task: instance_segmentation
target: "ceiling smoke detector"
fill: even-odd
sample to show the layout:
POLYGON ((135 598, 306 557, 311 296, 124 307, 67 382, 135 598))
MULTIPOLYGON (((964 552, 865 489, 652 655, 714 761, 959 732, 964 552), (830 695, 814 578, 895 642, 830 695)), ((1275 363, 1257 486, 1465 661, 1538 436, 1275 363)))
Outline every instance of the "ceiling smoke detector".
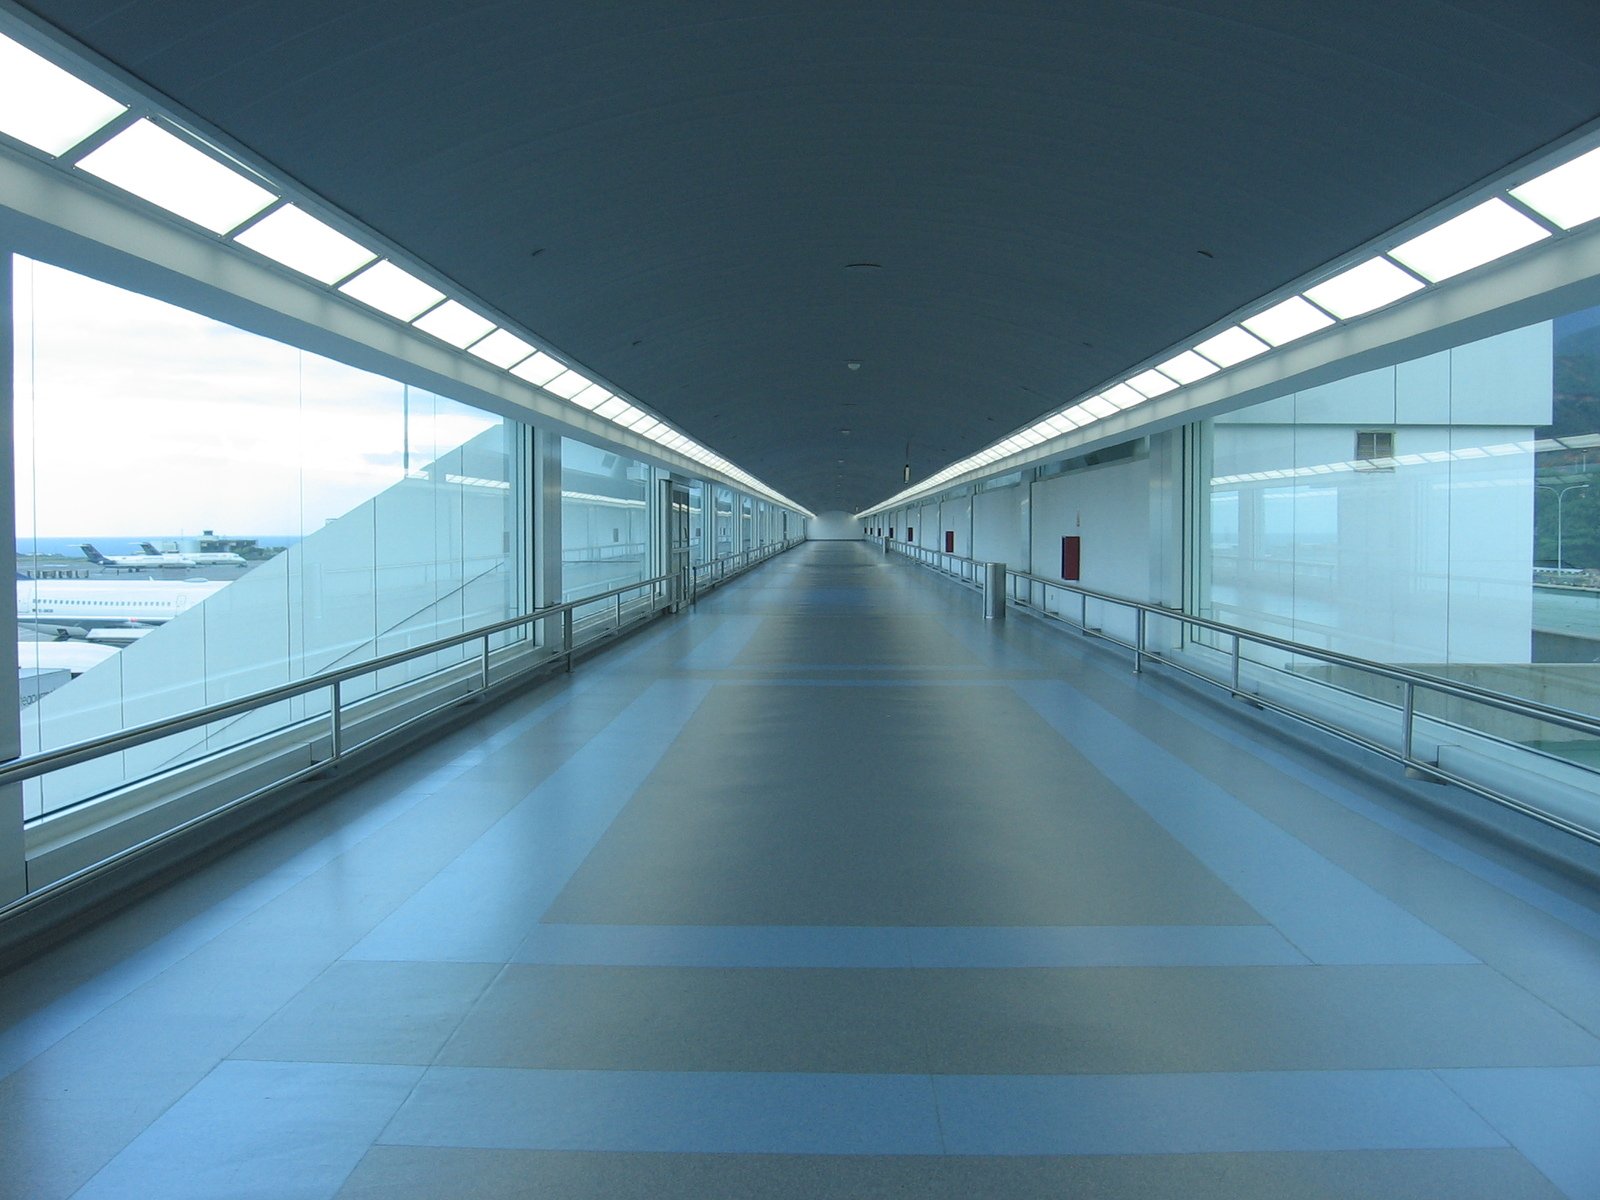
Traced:
POLYGON ((860 369, 862 364, 860 360, 847 360, 845 364, 848 370, 852 371, 856 371, 860 369))

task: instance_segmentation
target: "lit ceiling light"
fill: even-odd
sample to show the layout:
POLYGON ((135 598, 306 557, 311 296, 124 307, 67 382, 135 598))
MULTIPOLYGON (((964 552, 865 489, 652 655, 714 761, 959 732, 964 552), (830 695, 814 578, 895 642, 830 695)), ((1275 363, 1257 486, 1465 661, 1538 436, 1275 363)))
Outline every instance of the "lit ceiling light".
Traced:
POLYGON ((1077 428, 1080 423, 1065 413, 1059 413, 1047 419, 1045 423, 1051 430, 1053 434, 1060 435, 1077 428))
MULTIPOLYGON (((1099 398, 1110 404, 1115 410, 1125 410, 1144 402, 1147 397, 1142 393, 1127 384, 1119 384, 1103 393, 1099 398)), ((1096 417, 1110 414, 1095 412, 1096 417)))
POLYGON ((507 369, 533 353, 534 348, 519 337, 504 329, 498 329, 471 346, 469 352, 503 369, 507 369))
POLYGON ((407 323, 444 298, 442 292, 384 259, 340 286, 341 292, 379 311, 407 323))
POLYGON ((597 384, 592 384, 570 397, 571 402, 579 406, 592 411, 597 411, 605 404, 614 398, 612 392, 597 384))
POLYGON ((413 326, 459 349, 464 348, 477 341, 494 328, 493 322, 454 300, 448 300, 413 321, 413 326))
POLYGON ((607 420, 612 420, 630 408, 626 401, 619 397, 612 396, 599 405, 594 410, 597 416, 607 420))
POLYGON ((237 235, 235 241, 287 267, 324 284, 332 285, 377 258, 375 253, 291 203, 275 210, 237 235))
POLYGON ((217 234, 226 233, 263 210, 276 199, 273 193, 195 146, 146 119, 139 120, 81 159, 78 165, 91 174, 217 234))
POLYGON ((1194 383, 1217 372, 1218 366, 1190 350, 1157 365, 1157 369, 1163 374, 1183 385, 1194 383))
POLYGON ((127 108, 53 63, 7 37, 0 35, 0 132, 52 156, 63 153, 125 112, 127 108))
POLYGON ((1305 294, 1312 302, 1341 319, 1350 319, 1373 311, 1421 289, 1424 285, 1421 281, 1382 257, 1375 257, 1306 290, 1305 294))
POLYGON ((1240 327, 1236 326, 1225 330, 1198 344, 1195 348, 1198 353, 1223 368, 1228 368, 1266 352, 1271 348, 1267 344, 1240 327))
POLYGON ((1512 190, 1510 194, 1563 229, 1570 229, 1600 217, 1600 148, 1588 152, 1512 190))
POLYGON ((636 434, 648 438, 653 438, 655 433, 662 427, 662 423, 657 419, 647 416, 645 420, 634 426, 632 431, 636 434))
POLYGON ((591 381, 576 371, 569 370, 547 382, 544 386, 546 390, 565 399, 569 399, 591 385, 591 381))
POLYGON ((1018 442, 1021 448, 1030 448, 1041 443, 1045 440, 1045 436, 1030 429, 1017 433, 1013 440, 1018 442))
POLYGON ((1493 198, 1390 250, 1390 256, 1430 281, 1439 282, 1509 254, 1550 236, 1550 232, 1497 197, 1493 198))
POLYGON ((1111 403, 1105 395, 1088 398, 1079 406, 1096 419, 1108 417, 1118 411, 1117 406, 1111 403))
POLYGON ((1126 384, 1146 398, 1153 398, 1176 389, 1177 383, 1157 370, 1151 369, 1129 379, 1126 384))
POLYGON ((511 373, 537 386, 542 386, 566 370, 566 366, 543 351, 539 351, 524 361, 511 368, 511 373))
POLYGON ((1275 347, 1284 345, 1332 325, 1334 320, 1299 296, 1293 296, 1241 323, 1246 330, 1275 347))

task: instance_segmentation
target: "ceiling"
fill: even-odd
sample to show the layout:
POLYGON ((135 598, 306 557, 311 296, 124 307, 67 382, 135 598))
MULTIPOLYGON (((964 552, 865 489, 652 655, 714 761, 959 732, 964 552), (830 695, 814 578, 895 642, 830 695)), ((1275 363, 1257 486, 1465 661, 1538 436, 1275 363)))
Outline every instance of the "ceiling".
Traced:
POLYGON ((550 3, 528 0, 33 0, 25 6, 424 261, 780 491, 816 510, 865 507, 900 489, 904 462, 921 478, 1600 115, 1600 6, 1586 0, 1355 0, 1313 5, 1269 0, 906 0, 698 0, 550 3))

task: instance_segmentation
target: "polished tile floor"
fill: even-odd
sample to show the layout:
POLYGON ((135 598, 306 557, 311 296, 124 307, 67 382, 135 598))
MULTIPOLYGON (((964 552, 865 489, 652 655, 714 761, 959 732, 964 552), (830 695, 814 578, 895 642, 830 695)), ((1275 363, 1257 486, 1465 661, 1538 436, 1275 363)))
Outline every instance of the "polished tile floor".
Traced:
POLYGON ((0 980, 0 1194, 22 1197, 792 1197, 1467 1198, 1600 1197, 1600 898, 1263 734, 1082 638, 1026 620, 983 623, 974 594, 859 543, 803 546, 546 687, 540 688, 0 980))

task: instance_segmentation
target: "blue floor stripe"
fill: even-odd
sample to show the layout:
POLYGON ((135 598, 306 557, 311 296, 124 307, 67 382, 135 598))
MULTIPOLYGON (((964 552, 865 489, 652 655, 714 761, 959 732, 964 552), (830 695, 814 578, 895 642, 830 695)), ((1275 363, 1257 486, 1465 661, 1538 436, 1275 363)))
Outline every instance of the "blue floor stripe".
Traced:
POLYGON ((383 1144, 546 1150, 705 1153, 1044 1155, 1504 1147, 1505 1141, 1429 1071, 1310 1072, 1091 1076, 954 1076, 689 1072, 563 1071, 432 1067, 378 1141, 383 1144))
POLYGON ((931 1088, 925 1076, 684 1072, 556 1071, 434 1067, 427 1074, 379 1140, 380 1144, 524 1149, 728 1153, 843 1154, 939 1154, 941 1147, 931 1088))
POLYGON ((1251 754, 1266 765, 1306 784, 1326 797, 1425 850, 1547 913, 1585 935, 1600 940, 1600 913, 1527 878, 1510 867, 1486 857, 1335 780, 1241 730, 1225 719, 1207 711, 1207 706, 1184 697, 1152 692, 1152 698, 1209 734, 1251 754))
POLYGON ((734 926, 639 926, 542 924, 534 928, 513 961, 543 965, 656 966, 726 968, 977 968, 1300 965, 1309 961, 1270 926, 1186 927, 1125 926, 1001 928, 734 926))
POLYGON ((1010 685, 1087 760, 1315 962, 1327 964, 1376 963, 1473 963, 1479 961, 1431 927, 1305 845, 1130 726, 1064 683, 1019 681, 1010 685))
POLYGON ((758 616, 716 616, 717 628, 678 661, 678 668, 688 670, 727 668, 736 660, 755 635, 765 618, 758 616))
POLYGON ((1600 1200, 1600 1068, 1442 1069, 1435 1074, 1464 1099, 1573 1200, 1600 1200))
POLYGON ((348 957, 361 959, 505 962, 510 956, 690 720, 713 685, 702 681, 658 680, 516 806, 351 950, 348 957))

